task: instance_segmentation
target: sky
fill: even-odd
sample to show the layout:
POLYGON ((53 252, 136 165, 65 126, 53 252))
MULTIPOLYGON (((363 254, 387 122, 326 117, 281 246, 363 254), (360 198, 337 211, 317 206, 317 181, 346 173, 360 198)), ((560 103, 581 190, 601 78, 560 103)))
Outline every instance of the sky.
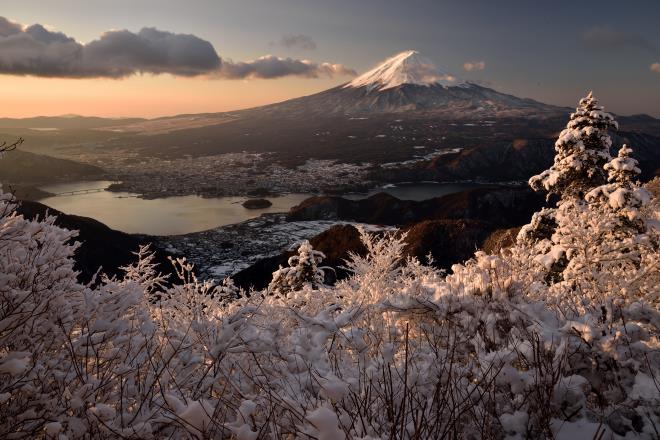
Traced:
POLYGON ((660 1, 563 1, 319 0, 110 0, 0 0, 0 94, 3 104, 0 117, 75 114, 116 117, 127 116, 153 117, 185 113, 230 111, 311 94, 346 82, 390 56, 406 49, 416 49, 444 70, 503 92, 558 105, 572 106, 591 89, 608 110, 622 115, 644 113, 660 118, 660 1))

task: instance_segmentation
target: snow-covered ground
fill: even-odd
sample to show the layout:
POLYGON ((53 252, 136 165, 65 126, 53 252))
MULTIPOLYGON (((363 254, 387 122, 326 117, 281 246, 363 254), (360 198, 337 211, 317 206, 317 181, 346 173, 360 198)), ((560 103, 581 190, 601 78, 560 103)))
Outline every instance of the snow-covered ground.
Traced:
MULTIPOLYGON (((434 151, 428 154, 421 156, 416 154, 413 159, 401 162, 395 162, 385 163, 380 166, 385 169, 392 168, 396 168, 421 162, 428 161, 436 157, 451 154, 459 153, 463 148, 453 148, 449 149, 434 149, 434 151)), ((427 147, 424 146, 414 146, 413 148, 417 150, 422 149, 427 147)))
POLYGON ((306 221, 286 222, 286 214, 265 214, 255 219, 202 232, 183 235, 158 237, 157 242, 162 248, 174 254, 183 255, 193 263, 202 276, 218 280, 230 276, 264 258, 276 255, 283 251, 295 248, 302 241, 310 238, 337 224, 347 224, 351 222, 331 221, 306 221))

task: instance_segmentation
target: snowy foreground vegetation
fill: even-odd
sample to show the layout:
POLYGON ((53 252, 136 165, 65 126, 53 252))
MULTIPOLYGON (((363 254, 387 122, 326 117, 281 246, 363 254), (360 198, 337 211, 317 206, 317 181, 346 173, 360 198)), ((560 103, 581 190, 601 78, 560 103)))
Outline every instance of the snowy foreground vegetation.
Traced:
POLYGON ((53 217, 32 222, 15 213, 10 195, 2 195, 0 210, 0 438, 257 438, 374 439, 397 438, 559 438, 564 439, 659 438, 660 422, 659 201, 634 180, 638 170, 630 148, 624 146, 612 160, 608 132, 617 126, 591 96, 583 99, 556 143, 557 156, 551 169, 529 180, 533 188, 548 192, 551 203, 523 228, 515 245, 494 256, 478 252, 471 261, 453 267, 449 276, 401 256, 403 237, 391 232, 362 236, 369 253, 346 262, 354 276, 331 287, 323 285, 321 255, 304 242, 299 255, 277 273, 266 292, 239 292, 228 279, 217 287, 197 281, 185 261, 175 261, 182 282, 166 288, 144 248, 122 280, 104 278, 98 287, 80 285, 72 268, 75 245, 66 244, 76 233, 55 226, 53 217))

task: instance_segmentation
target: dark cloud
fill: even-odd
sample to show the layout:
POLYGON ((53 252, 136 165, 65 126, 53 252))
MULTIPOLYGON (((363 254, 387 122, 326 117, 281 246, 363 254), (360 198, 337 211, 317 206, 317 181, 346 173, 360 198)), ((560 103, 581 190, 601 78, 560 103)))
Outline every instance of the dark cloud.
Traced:
POLYGON ((641 36, 620 31, 604 26, 595 26, 582 33, 582 40, 587 47, 598 49, 611 49, 636 48, 653 53, 657 53, 657 47, 650 41, 641 36))
POLYGON ((3 17, 0 17, 0 37, 4 37, 22 32, 22 27, 20 24, 12 22, 3 17))
POLYGON ((82 46, 74 40, 61 33, 49 31, 39 24, 35 24, 26 28, 22 28, 17 32, 11 32, 0 37, 0 73, 4 73, 24 75, 51 76, 83 76, 81 72, 82 46))
POLYGON ((284 47, 289 48, 298 48, 308 50, 315 50, 317 46, 314 40, 309 36, 301 34, 295 35, 286 35, 282 36, 279 44, 284 47))
POLYGON ((275 78, 292 75, 312 78, 321 76, 354 75, 354 71, 340 64, 322 63, 286 58, 280 58, 270 55, 246 62, 223 61, 210 43, 193 35, 173 33, 145 27, 136 34, 127 30, 115 30, 104 33, 97 39, 87 44, 82 44, 62 33, 51 31, 39 24, 25 27, 0 17, 0 74, 27 75, 46 77, 88 78, 95 77, 121 78, 142 73, 188 76, 208 75, 212 77, 231 78, 275 78))
POLYGON ((108 31, 96 40, 84 45, 60 32, 50 31, 38 23, 25 28, 3 19, 0 22, 0 73, 49 77, 69 77, 73 78, 96 77, 120 78, 139 73, 167 73, 184 76, 207 74, 220 68, 221 60, 210 43, 192 35, 170 33, 151 28, 144 28, 136 34, 126 30, 108 31))
POLYGON ((192 35, 170 33, 151 28, 144 28, 137 34, 124 30, 108 32, 102 35, 100 39, 93 41, 84 47, 83 62, 88 71, 96 70, 99 75, 106 74, 113 77, 123 77, 139 72, 158 74, 165 73, 182 76, 195 76, 209 73, 220 68, 221 60, 213 47, 209 42, 192 35))
POLYGON ((292 75, 313 78, 323 76, 332 77, 338 75, 356 76, 356 71, 340 64, 324 63, 316 63, 306 60, 300 60, 289 58, 281 58, 271 55, 267 55, 251 61, 234 63, 230 61, 225 60, 220 71, 220 77, 235 79, 250 78, 262 78, 269 79, 292 75))

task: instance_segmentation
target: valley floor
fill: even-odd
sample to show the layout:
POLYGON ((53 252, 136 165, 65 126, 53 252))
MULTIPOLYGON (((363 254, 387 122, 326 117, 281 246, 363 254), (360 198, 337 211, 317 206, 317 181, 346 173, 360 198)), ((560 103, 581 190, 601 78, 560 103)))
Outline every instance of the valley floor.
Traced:
MULTIPOLYGON (((160 236, 154 238, 156 246, 171 254, 185 256, 187 260, 195 265, 196 273, 203 279, 221 280, 231 276, 263 259, 296 249, 303 240, 307 240, 337 225, 355 225, 359 223, 333 220, 297 221, 286 221, 286 214, 262 214, 260 217, 235 224, 223 226, 206 231, 182 235, 160 236)), ((383 230, 380 226, 361 224, 368 230, 383 230)))
POLYGON ((312 237, 328 229, 334 225, 347 222, 327 221, 310 221, 286 222, 286 214, 265 214, 257 218, 236 224, 220 227, 207 231, 182 235, 155 237, 156 245, 173 255, 185 255, 188 260, 195 264, 196 272, 203 278, 220 280, 248 267, 263 258, 276 255, 290 249, 301 241, 312 237))

